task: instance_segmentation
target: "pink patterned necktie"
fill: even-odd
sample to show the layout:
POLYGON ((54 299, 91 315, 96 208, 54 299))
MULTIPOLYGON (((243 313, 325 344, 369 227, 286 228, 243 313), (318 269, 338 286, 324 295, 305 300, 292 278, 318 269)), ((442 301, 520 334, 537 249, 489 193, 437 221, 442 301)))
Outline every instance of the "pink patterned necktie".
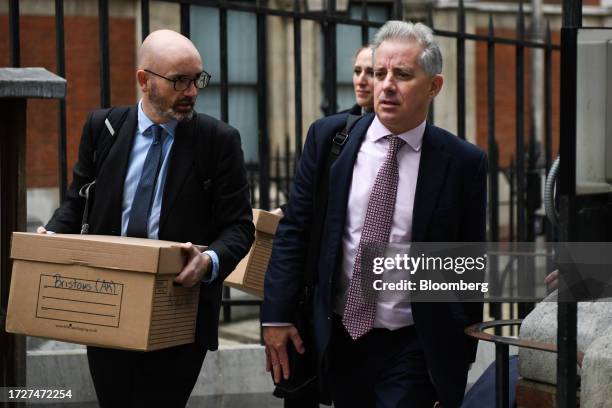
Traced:
POLYGON ((362 264, 371 266, 373 258, 384 254, 384 250, 389 241, 392 224, 399 177, 397 157, 397 152, 406 143, 401 139, 393 134, 386 137, 390 143, 386 158, 377 175, 370 196, 355 261, 342 322, 353 340, 360 338, 372 328, 375 317, 377 300, 376 293, 372 288, 373 275, 371 267, 362 272, 362 264))

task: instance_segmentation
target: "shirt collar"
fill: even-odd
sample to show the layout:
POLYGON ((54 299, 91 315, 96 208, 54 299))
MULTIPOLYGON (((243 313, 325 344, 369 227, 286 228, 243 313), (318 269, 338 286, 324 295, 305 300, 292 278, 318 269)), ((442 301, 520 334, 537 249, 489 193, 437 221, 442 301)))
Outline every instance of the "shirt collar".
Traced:
MULTIPOLYGON (((416 127, 400 134, 396 135, 410 145, 414 151, 420 151, 426 126, 426 121, 424 121, 416 127)), ((368 131, 368 137, 375 142, 393 133, 384 126, 380 121, 376 115, 368 131)))
MULTIPOLYGON (((147 116, 142 108, 142 98, 138 104, 138 128, 140 133, 144 135, 146 130, 150 127, 155 124, 151 119, 147 116)), ((159 125, 173 138, 177 124, 177 120, 171 120, 159 125)))

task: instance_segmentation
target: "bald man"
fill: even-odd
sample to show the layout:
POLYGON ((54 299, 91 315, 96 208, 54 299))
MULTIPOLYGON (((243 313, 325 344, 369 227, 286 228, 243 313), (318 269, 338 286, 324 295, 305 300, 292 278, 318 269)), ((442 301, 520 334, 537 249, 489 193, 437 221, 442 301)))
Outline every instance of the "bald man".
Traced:
POLYGON ((216 350, 218 346, 218 324, 223 280, 246 254, 254 238, 254 229, 240 138, 237 130, 207 115, 195 113, 194 106, 198 92, 208 84, 210 75, 204 71, 200 55, 190 39, 170 30, 159 30, 150 34, 141 45, 137 79, 143 96, 137 105, 95 111, 90 114, 84 127, 72 182, 65 200, 45 227, 39 227, 38 232, 80 233, 86 201, 78 195, 82 187, 95 180, 95 194, 87 202, 89 234, 130 236, 183 242, 187 258, 184 268, 175 278, 176 284, 188 287, 201 285, 195 343, 146 353, 87 347, 90 370, 101 407, 184 407, 196 382, 207 350, 216 350), (190 243, 208 246, 202 253, 190 243))

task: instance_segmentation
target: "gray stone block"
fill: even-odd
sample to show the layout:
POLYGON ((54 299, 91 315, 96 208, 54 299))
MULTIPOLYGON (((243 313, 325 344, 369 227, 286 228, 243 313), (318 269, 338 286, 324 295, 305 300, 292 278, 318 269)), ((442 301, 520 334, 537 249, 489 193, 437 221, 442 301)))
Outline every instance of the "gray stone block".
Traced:
MULTIPOLYGON (((28 351, 27 356, 27 368, 26 373, 27 377, 26 381, 29 388, 54 389, 70 390, 72 395, 69 401, 63 401, 76 403, 92 401, 96 401, 95 391, 91 379, 88 367, 85 348, 80 349, 66 350, 28 351)), ((32 404, 38 402, 32 400, 32 404)))
POLYGON ((67 89, 66 80, 50 72, 43 68, 0 68, 0 98, 65 98, 67 89))
MULTIPOLYGON (((604 335, 612 325, 612 303, 610 298, 597 302, 578 302, 578 309, 577 346, 579 351, 584 352, 585 356, 591 354, 590 347, 595 341, 599 339, 605 342, 612 342, 612 338, 604 335)), ((557 313, 556 292, 543 301, 524 319, 520 332, 520 338, 528 340, 556 344, 557 336, 557 313)), ((519 352, 519 374, 525 378, 551 384, 556 384, 556 353, 546 352, 521 348, 519 352)), ((584 372, 585 366, 581 371, 578 367, 578 373, 584 372)))
POLYGON ((265 355, 263 346, 257 345, 243 345, 239 346, 228 346, 220 348, 218 352, 207 352, 203 369, 196 384, 192 395, 207 395, 257 393, 271 393, 273 389, 273 383, 269 374, 265 370, 265 355))
POLYGON ((587 351, 583 360, 581 384, 581 408, 604 408, 612 406, 612 325, 592 342, 587 351))
MULTIPOLYGON (((192 399, 205 396, 225 396, 229 395, 262 394, 270 395, 273 389, 273 384, 269 373, 265 372, 265 356, 263 346, 257 345, 243 345, 239 346, 221 346, 217 352, 208 352, 206 356, 202 370, 192 393, 192 399)), ((89 372, 85 348, 70 350, 59 350, 29 351, 27 355, 27 385, 31 388, 58 389, 71 390, 72 394, 71 403, 84 404, 96 401, 95 392, 89 372)), ((39 401, 39 403, 49 403, 49 401, 39 401)), ((189 406, 199 406, 194 403, 189 406)))

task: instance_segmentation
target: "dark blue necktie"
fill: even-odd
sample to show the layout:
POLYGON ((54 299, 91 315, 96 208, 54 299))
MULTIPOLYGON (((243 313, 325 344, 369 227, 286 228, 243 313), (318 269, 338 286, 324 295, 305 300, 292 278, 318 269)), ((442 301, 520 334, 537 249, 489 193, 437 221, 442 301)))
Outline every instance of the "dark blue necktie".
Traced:
POLYGON ((132 237, 148 238, 148 221, 151 210, 157 177, 162 163, 163 129, 160 125, 154 125, 150 127, 153 137, 153 141, 147 153, 143 167, 142 173, 132 203, 126 235, 132 237))

